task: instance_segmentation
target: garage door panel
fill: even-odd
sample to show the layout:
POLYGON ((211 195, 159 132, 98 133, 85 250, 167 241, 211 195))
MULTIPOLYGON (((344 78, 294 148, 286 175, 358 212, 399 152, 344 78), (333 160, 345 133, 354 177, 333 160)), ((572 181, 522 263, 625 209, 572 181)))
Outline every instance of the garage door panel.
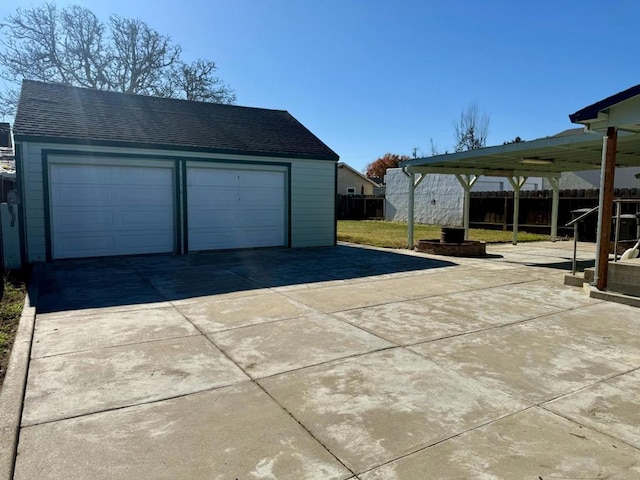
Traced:
POLYGON ((239 184, 240 188, 253 187, 263 188, 271 190, 275 188, 283 188, 284 184, 284 175, 280 172, 255 172, 247 171, 239 174, 239 184))
POLYGON ((227 170, 216 168, 189 168, 187 173, 188 201, 189 250, 193 251, 229 248, 240 248, 285 245, 286 224, 285 219, 285 173, 280 171, 227 170))
POLYGON ((137 187, 148 186, 159 186, 163 187, 172 181, 172 170, 167 168, 129 167, 118 167, 113 171, 112 180, 114 184, 124 186, 133 186, 137 187))
POLYGON ((141 209, 136 210, 120 212, 118 216, 119 222, 117 222, 117 226, 124 229, 125 231, 131 229, 135 230, 152 229, 155 231, 163 231, 167 230, 167 225, 172 225, 173 220, 173 216, 161 211, 152 211, 141 209))
POLYGON ((53 226, 55 233, 78 233, 78 224, 83 225, 83 231, 102 231, 112 229, 115 223, 113 212, 109 211, 79 211, 75 210, 71 211, 61 212, 54 216, 53 226))
POLYGON ((242 202, 249 205, 254 204, 260 204, 269 205, 277 208, 284 207, 284 198, 278 197, 274 197, 272 190, 260 189, 247 189, 242 192, 242 202))
POLYGON ((66 165, 52 164, 50 170, 50 188, 52 228, 52 252, 54 258, 74 258, 115 255, 171 252, 175 250, 173 168, 149 167, 128 167, 104 165, 88 165, 80 164, 66 165), (101 184, 95 185, 95 178, 102 180, 101 184))
POLYGON ((209 208, 214 209, 220 207, 235 205, 238 201, 236 188, 209 188, 197 187, 189 190, 189 202, 203 209, 209 208))
POLYGON ((93 253, 97 251, 108 252, 113 251, 115 246, 115 240, 113 235, 106 235, 80 235, 72 236, 62 235, 57 238, 57 245, 61 251, 70 252, 66 258, 77 258, 91 256, 98 256, 93 253))
POLYGON ((147 205, 155 207, 164 207, 173 206, 174 201, 173 197, 167 195, 166 186, 141 186, 133 187, 132 186, 120 188, 115 190, 114 201, 123 206, 130 205, 147 205))
POLYGON ((55 168, 52 168, 50 174, 50 180, 52 184, 61 185, 90 185, 101 186, 111 184, 113 174, 109 167, 72 165, 55 165, 55 168))
POLYGON ((189 186, 197 187, 202 186, 207 188, 216 187, 236 187, 238 184, 238 175, 236 171, 208 168, 189 169, 189 186))
POLYGON ((113 192, 109 189, 102 186, 87 187, 85 186, 67 186, 67 187, 55 189, 52 193, 52 202, 60 206, 89 205, 101 205, 113 201, 113 192))

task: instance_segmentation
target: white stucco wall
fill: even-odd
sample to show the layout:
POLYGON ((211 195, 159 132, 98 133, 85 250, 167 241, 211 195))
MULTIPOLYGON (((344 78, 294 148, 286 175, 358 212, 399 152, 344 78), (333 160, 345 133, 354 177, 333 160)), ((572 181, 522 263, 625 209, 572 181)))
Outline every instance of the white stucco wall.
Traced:
MULTIPOLYGON (((600 170, 587 170, 589 171, 571 172, 566 172, 562 174, 560 181, 560 189, 598 189, 600 182, 600 170)), ((635 175, 640 173, 640 168, 635 167, 616 168, 614 184, 615 188, 640 188, 640 180, 636 179, 635 175)), ((548 185, 547 181, 544 186, 548 185)))
MULTIPOLYGON (((441 225, 462 226, 463 222, 463 210, 464 192, 462 187, 453 175, 427 175, 416 189, 415 194, 414 214, 416 223, 441 225)), ((409 179, 399 168, 386 170, 386 178, 385 219, 391 221, 407 222, 409 179)))

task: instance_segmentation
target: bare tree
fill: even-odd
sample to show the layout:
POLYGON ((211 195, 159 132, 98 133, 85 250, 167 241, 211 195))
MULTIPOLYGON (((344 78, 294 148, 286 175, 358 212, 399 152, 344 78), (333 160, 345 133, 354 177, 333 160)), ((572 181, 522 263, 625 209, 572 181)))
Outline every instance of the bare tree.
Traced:
POLYGON ((215 75, 217 68, 213 61, 198 60, 190 64, 180 60, 181 48, 172 42, 170 37, 159 33, 142 20, 112 15, 107 24, 103 23, 87 8, 80 6, 60 8, 51 2, 29 9, 18 9, 0 25, 0 77, 8 84, 0 96, 0 115, 9 116, 14 113, 18 94, 18 85, 24 78, 99 89, 139 94, 163 96, 220 103, 234 103, 236 99, 234 91, 215 75))
POLYGON ((459 152, 481 148, 485 146, 489 130, 489 116, 485 113, 480 114, 476 104, 473 104, 461 112, 459 121, 454 122, 454 126, 456 142, 454 149, 455 152, 459 152))
POLYGON ((201 101, 217 103, 234 103, 236 99, 235 93, 229 89, 223 81, 214 75, 217 68, 215 62, 201 59, 188 64, 181 62, 175 66, 170 77, 170 84, 173 91, 169 96, 175 96, 175 92, 180 92, 188 100, 201 101))

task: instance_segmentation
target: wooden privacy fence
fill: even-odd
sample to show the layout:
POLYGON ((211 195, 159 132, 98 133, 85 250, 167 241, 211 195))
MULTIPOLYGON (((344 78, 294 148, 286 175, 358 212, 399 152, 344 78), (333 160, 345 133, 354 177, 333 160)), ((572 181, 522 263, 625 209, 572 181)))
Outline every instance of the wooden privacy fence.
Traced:
POLYGON ((342 195, 338 194, 336 200, 337 220, 355 220, 380 219, 384 219, 384 196, 368 195, 342 195))
MULTIPOLYGON (((507 230, 512 229, 514 199, 513 192, 505 191, 496 192, 471 192, 470 211, 470 226, 474 228, 500 229, 507 230)), ((552 190, 539 190, 537 191, 521 191, 520 195, 519 226, 520 230, 550 234, 552 199, 552 190)), ((572 228, 564 228, 565 224, 572 220, 572 211, 584 208, 590 208, 598 205, 598 189, 584 190, 560 190, 558 218, 558 235, 572 235, 572 228)), ((640 199, 640 189, 615 189, 613 197, 624 199, 640 199)), ((622 214, 636 214, 637 205, 629 204, 622 204, 622 214)))

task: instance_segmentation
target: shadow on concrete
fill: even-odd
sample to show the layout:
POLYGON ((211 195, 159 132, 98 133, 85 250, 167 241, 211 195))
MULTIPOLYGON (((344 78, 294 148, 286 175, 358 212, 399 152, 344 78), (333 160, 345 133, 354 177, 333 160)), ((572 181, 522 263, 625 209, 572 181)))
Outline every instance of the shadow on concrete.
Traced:
MULTIPOLYGON (((521 263, 522 265, 529 266, 549 268, 553 269, 564 270, 568 273, 571 273, 572 269, 572 261, 570 260, 560 262, 533 262, 529 261, 521 263)), ((587 268, 594 267, 595 261, 593 260, 576 261, 577 271, 581 272, 587 268)))
POLYGON ((447 267, 457 265, 450 261, 413 256, 390 252, 347 246, 295 249, 266 249, 210 252, 185 255, 152 255, 57 261, 45 265, 41 272, 40 291, 37 309, 38 313, 155 303, 258 289, 358 278, 447 267))

